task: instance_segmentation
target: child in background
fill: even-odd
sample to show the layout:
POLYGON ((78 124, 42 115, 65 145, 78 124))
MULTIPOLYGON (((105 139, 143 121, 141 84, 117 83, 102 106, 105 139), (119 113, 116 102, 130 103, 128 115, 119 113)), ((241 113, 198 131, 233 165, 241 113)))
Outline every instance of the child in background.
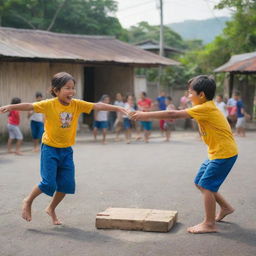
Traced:
MULTIPOLYGON (((106 138, 108 126, 108 111, 104 111, 100 110, 101 111, 95 111, 94 114, 95 121, 94 122, 94 126, 93 133, 95 141, 97 140, 97 138, 98 130, 102 130, 102 134, 103 138, 102 143, 105 144, 106 144, 106 138)), ((109 104, 110 102, 110 97, 107 95, 103 95, 99 101, 105 104, 109 104)))
POLYGON ((235 96, 233 93, 233 98, 232 96, 229 100, 228 98, 227 104, 228 120, 232 128, 235 126, 237 118, 236 113, 237 113, 236 106, 237 101, 235 100, 235 96))
MULTIPOLYGON (((129 144, 130 144, 131 140, 132 122, 129 118, 128 115, 124 115, 123 118, 123 122, 125 131, 125 135, 126 143, 129 144)), ((135 111, 134 106, 134 100, 132 95, 128 95, 126 99, 126 103, 124 104, 124 108, 126 109, 128 113, 132 111, 135 111)))
MULTIPOLYGON (((20 149, 23 139, 23 135, 19 127, 20 121, 20 114, 18 110, 11 110, 9 113, 8 118, 8 122, 7 126, 9 134, 8 144, 7 145, 8 153, 14 153, 17 155, 22 155, 20 149), (15 139, 16 139, 16 150, 14 151, 12 151, 12 144, 15 139)), ((16 97, 12 99, 11 104, 17 104, 21 103, 21 99, 16 97)))
POLYGON ((227 119, 228 114, 227 107, 224 101, 223 100, 223 96, 221 95, 217 95, 215 103, 217 107, 223 114, 227 119))
MULTIPOLYGON (((33 111, 29 111, 28 113, 28 117, 30 120, 31 131, 34 144, 34 148, 33 150, 34 152, 38 152, 39 150, 39 144, 41 140, 44 130, 44 117, 42 113, 37 113, 33 111)), ((37 92, 35 96, 36 100, 38 102, 42 100, 42 94, 39 92, 37 92)))
MULTIPOLYGON (((118 114, 117 112, 116 119, 114 124, 114 128, 116 135, 116 136, 115 140, 118 141, 120 140, 119 137, 121 131, 123 126, 123 115, 119 112, 118 114)), ((121 93, 117 93, 116 95, 116 99, 114 103, 115 106, 124 107, 123 97, 121 93)))
MULTIPOLYGON (((148 99, 146 92, 143 92, 142 91, 140 100, 138 102, 138 107, 140 111, 147 112, 152 110, 152 101, 149 97, 148 99)), ((149 142, 149 138, 151 134, 152 128, 152 121, 150 120, 143 120, 145 121, 141 121, 141 126, 143 127, 144 133, 144 142, 148 143, 149 142)))
POLYGON ((220 221, 228 215, 234 212, 234 208, 230 205, 218 191, 221 185, 224 181, 232 168, 237 158, 238 152, 237 146, 230 127, 227 120, 216 106, 213 101, 216 89, 215 81, 210 77, 203 75, 192 78, 192 79, 188 81, 189 93, 189 97, 194 106, 184 110, 172 110, 149 112, 132 112, 129 114, 130 118, 135 120, 160 119, 193 118, 198 122, 202 139, 208 146, 208 159, 202 163, 196 176, 194 182, 196 186, 201 192, 203 196, 205 215, 203 222, 187 229, 188 232, 192 234, 217 232, 216 221, 220 221), (216 201, 220 207, 220 212, 216 215, 216 201))
POLYGON ((249 119, 250 117, 250 115, 246 113, 245 109, 244 108, 244 104, 242 100, 241 99, 240 92, 235 92, 234 95, 234 99, 236 102, 236 114, 237 118, 236 127, 236 135, 238 136, 245 137, 245 130, 246 118, 249 119))
MULTIPOLYGON (((164 129, 166 137, 166 141, 168 142, 170 141, 171 133, 171 129, 173 129, 174 128, 175 120, 171 119, 167 119, 169 120, 164 120, 164 129)), ((174 104, 172 103, 172 99, 169 95, 167 98, 166 96, 166 103, 165 101, 166 106, 166 110, 175 110, 176 108, 174 104)))
POLYGON ((120 111, 127 115, 127 111, 123 108, 106 104, 101 102, 97 103, 92 103, 73 98, 76 91, 74 78, 69 74, 65 72, 61 72, 53 75, 51 93, 55 98, 33 103, 24 103, 0 107, 0 113, 4 113, 15 110, 28 111, 33 111, 45 114, 45 130, 43 135, 41 151, 41 169, 40 171, 42 180, 39 184, 34 186, 30 194, 23 200, 22 217, 27 221, 31 221, 32 217, 31 212, 32 203, 42 192, 49 196, 54 197, 45 211, 51 218, 54 225, 59 225, 63 223, 56 217, 55 209, 64 198, 66 194, 75 194, 75 169, 73 159, 73 151, 71 146, 75 143, 76 133, 79 115, 83 113, 89 114, 92 110, 101 111, 120 111))

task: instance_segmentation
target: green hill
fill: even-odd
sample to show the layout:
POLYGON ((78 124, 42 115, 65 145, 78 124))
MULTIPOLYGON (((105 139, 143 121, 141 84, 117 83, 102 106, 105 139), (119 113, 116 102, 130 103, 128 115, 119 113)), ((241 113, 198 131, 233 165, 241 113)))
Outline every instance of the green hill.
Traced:
POLYGON ((220 34, 225 26, 226 21, 230 20, 230 18, 228 17, 217 17, 219 18, 214 18, 203 20, 187 20, 183 22, 177 23, 172 23, 168 25, 166 26, 168 26, 183 37, 183 39, 187 40, 194 39, 200 39, 202 40, 204 44, 206 44, 212 41, 216 36, 220 34))

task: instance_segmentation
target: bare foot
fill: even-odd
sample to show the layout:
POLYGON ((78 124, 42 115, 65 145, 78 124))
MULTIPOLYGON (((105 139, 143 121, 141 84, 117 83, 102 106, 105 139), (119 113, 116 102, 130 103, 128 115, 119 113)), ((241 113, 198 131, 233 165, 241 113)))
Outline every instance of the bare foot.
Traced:
POLYGON ((215 220, 218 222, 222 220, 223 218, 230 214, 234 212, 235 210, 234 208, 230 208, 226 209, 222 208, 221 209, 219 213, 216 217, 215 220))
POLYGON ((39 152, 39 148, 35 148, 34 147, 33 152, 37 153, 35 152, 39 152))
POLYGON ((22 218, 27 221, 30 222, 32 220, 31 211, 31 204, 26 198, 23 200, 22 211, 22 218))
POLYGON ((8 150, 9 155, 10 154, 15 152, 12 150, 8 150))
POLYGON ((55 213, 55 211, 50 208, 46 208, 45 210, 48 215, 52 218, 52 221, 54 225, 62 225, 62 223, 57 217, 55 213))
POLYGON ((15 154, 21 156, 24 154, 19 151, 16 151, 15 154))
POLYGON ((214 224, 213 225, 209 225, 205 223, 201 223, 197 225, 192 227, 190 227, 186 230, 190 233, 197 234, 209 233, 213 233, 217 232, 217 230, 214 224))

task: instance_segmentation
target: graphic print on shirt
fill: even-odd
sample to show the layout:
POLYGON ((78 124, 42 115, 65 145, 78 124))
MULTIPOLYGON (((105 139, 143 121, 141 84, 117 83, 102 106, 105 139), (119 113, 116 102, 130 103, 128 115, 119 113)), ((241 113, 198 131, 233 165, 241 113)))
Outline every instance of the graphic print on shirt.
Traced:
POLYGON ((60 115, 61 125, 62 123, 61 128, 69 128, 71 125, 72 120, 73 116, 72 113, 66 112, 61 112, 60 115))

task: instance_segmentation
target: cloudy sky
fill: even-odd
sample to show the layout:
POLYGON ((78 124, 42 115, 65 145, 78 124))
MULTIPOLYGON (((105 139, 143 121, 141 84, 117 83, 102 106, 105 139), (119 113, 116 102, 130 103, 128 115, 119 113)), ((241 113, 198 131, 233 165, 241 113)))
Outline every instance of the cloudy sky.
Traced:
MULTIPOLYGON (((209 18, 213 18, 223 16, 230 16, 231 12, 230 10, 222 10, 220 11, 213 8, 215 4, 219 2, 219 0, 163 0, 164 12, 164 24, 167 24, 192 19, 200 20, 209 18)), ((123 27, 127 28, 131 26, 136 24, 141 21, 146 21, 153 25, 159 24, 159 0, 116 0, 119 4, 119 9, 117 13, 117 16, 123 27)))

